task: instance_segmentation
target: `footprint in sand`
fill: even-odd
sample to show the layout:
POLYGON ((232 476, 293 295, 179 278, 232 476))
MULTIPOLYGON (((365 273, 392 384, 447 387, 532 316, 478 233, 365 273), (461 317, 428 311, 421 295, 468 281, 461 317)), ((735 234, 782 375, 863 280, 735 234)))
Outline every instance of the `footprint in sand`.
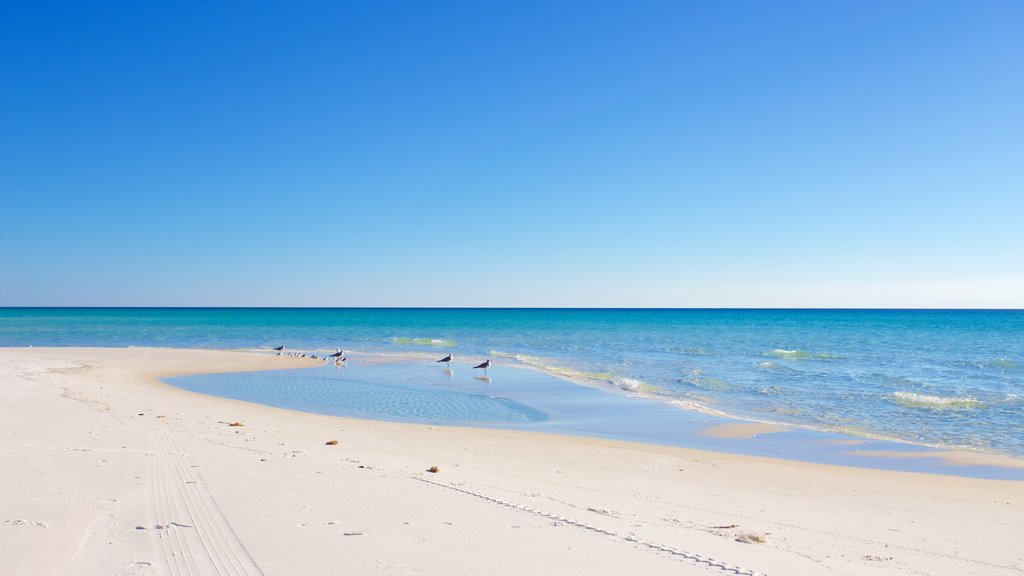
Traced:
POLYGON ((3 525, 22 526, 27 526, 43 528, 48 528, 48 523, 24 519, 9 519, 2 522, 3 525))
POLYGON ((123 573, 124 576, 149 576, 157 573, 152 568, 152 564, 149 562, 140 561, 131 563, 126 567, 123 573))

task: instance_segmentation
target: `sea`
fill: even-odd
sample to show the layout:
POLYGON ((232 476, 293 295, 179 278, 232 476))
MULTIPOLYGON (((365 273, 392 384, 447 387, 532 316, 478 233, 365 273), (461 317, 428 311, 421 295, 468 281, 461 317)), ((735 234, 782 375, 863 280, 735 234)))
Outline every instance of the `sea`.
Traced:
MULTIPOLYGON (((0 346, 134 346, 242 350, 270 353, 274 346, 321 355, 341 347, 351 359, 352 371, 265 376, 260 385, 236 386, 227 394, 281 406, 296 395, 297 378, 349 380, 345 397, 324 398, 321 411, 315 394, 304 399, 301 409, 350 414, 414 421, 461 422, 546 421, 557 395, 598 390, 616 402, 642 397, 660 410, 787 425, 799 429, 942 448, 968 449, 1024 458, 1024 310, 638 309, 184 308, 0 308, 0 346), (434 360, 449 354, 456 356, 451 372, 479 383, 455 392, 435 386, 443 374, 434 360), (530 390, 502 394, 496 373, 509 381, 512 368, 558 380, 522 379, 530 390), (485 385, 481 373, 462 361, 494 360, 485 385), (370 366, 390 358, 406 362, 370 371, 370 366), (430 413, 430 406, 445 406, 442 412, 430 413), (406 401, 423 394, 423 403, 406 401), (435 387, 416 388, 420 380, 435 387), (389 399, 386 405, 368 398, 389 399)), ((613 403, 605 408, 622 418, 644 419, 643 415, 613 403)), ((198 386, 230 386, 230 375, 198 386)))

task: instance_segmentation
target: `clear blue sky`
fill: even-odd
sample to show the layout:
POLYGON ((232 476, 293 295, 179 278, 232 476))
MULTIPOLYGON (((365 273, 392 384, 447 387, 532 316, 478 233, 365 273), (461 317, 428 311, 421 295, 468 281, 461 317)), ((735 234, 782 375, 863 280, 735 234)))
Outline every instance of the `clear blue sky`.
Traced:
POLYGON ((1024 2, 525 2, 4 2, 0 21, 0 305, 513 306, 761 306, 1024 307, 1024 2))

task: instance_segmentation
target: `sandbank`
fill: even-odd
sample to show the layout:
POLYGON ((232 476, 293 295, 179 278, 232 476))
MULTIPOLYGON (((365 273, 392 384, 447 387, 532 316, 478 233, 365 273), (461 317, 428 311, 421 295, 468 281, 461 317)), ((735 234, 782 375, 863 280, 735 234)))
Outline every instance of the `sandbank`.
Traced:
POLYGON ((1024 531, 1024 482, 862 469, 533 432, 403 424, 301 413, 183 391, 157 379, 174 375, 308 366, 306 360, 238 352, 158 349, 0 348, 0 550, 0 575, 340 574, 850 574, 1018 574, 1024 571, 1024 548, 1017 544, 1024 531))

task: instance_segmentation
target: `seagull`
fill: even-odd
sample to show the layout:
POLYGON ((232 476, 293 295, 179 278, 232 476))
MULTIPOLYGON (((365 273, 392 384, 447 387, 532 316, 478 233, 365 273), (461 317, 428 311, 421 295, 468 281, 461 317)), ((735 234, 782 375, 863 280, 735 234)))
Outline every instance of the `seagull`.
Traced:
POLYGON ((437 361, 439 363, 443 362, 449 365, 453 358, 453 354, 448 354, 448 355, 441 359, 437 361))
POLYGON ((335 360, 335 364, 336 366, 340 366, 344 364, 347 359, 346 357, 340 357, 335 360))
POLYGON ((486 375, 487 370, 491 364, 491 360, 487 359, 486 361, 474 367, 474 369, 483 369, 486 375))
POLYGON ((273 350, 277 351, 279 357, 286 349, 285 345, 281 345, 281 346, 273 348, 273 350))
POLYGON ((339 348, 338 348, 336 352, 333 354, 328 357, 339 359, 337 358, 342 358, 344 355, 343 351, 339 348))

